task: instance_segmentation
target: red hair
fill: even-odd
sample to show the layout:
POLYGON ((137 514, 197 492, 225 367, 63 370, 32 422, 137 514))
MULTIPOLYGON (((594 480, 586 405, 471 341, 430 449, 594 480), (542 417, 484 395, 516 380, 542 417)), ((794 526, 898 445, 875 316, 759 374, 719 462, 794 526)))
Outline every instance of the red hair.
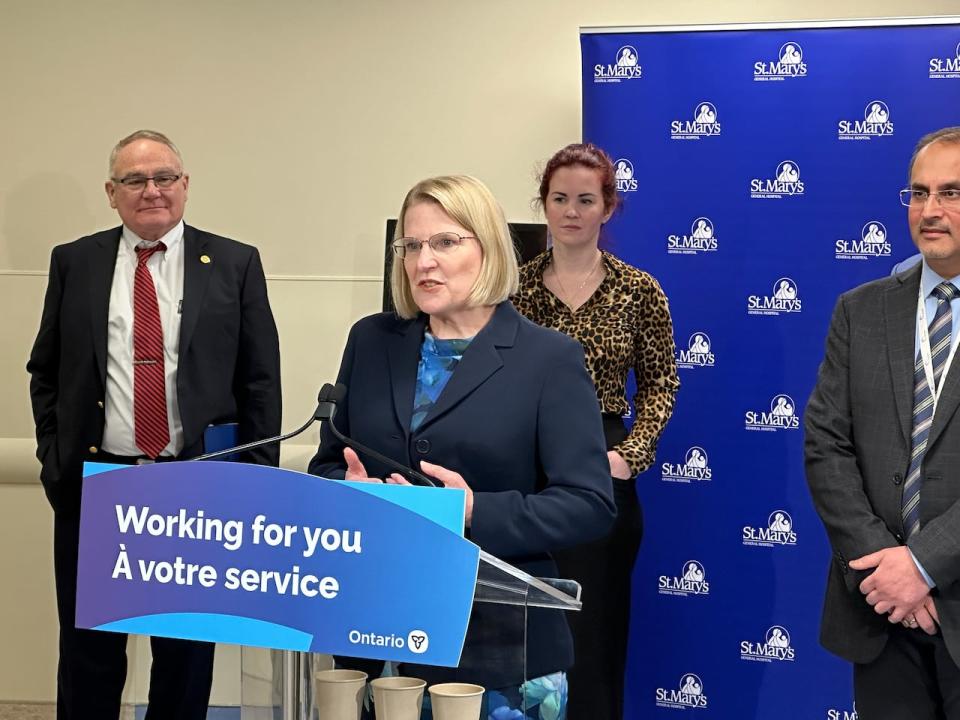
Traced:
POLYGON ((555 153, 547 163, 540 177, 539 198, 541 206, 545 205, 552 176, 561 167, 580 166, 597 171, 600 181, 605 211, 613 211, 620 205, 620 198, 617 193, 615 171, 612 159, 604 150, 591 143, 575 143, 567 146, 555 153))

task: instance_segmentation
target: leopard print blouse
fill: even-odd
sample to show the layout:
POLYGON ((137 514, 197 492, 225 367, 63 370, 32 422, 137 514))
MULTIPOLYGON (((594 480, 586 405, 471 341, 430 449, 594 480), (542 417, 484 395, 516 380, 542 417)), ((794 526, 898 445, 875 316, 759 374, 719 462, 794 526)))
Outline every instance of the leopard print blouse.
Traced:
POLYGON ((604 251, 603 258, 606 275, 596 292, 574 313, 544 285, 542 277, 552 259, 552 251, 548 250, 521 267, 519 292, 512 299, 517 309, 535 323, 564 332, 578 340, 584 348, 587 368, 594 380, 602 412, 626 415, 629 411, 626 390, 627 374, 633 369, 637 386, 634 404, 637 414, 628 438, 614 448, 624 459, 635 476, 654 463, 657 442, 672 413, 679 384, 676 366, 672 324, 666 297, 656 280, 649 274, 633 267, 604 251))

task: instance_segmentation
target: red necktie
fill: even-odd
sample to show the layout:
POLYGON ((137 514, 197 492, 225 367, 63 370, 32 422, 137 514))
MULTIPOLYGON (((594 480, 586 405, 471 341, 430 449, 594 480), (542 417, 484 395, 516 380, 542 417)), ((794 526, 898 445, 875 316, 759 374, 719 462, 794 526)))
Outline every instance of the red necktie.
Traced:
POLYGON ((166 247, 162 242, 153 247, 137 247, 138 264, 135 272, 134 287, 133 359, 134 365, 134 417, 136 446, 149 458, 156 458, 170 441, 165 388, 164 353, 163 334, 155 286, 146 262, 154 253, 166 251, 166 247))

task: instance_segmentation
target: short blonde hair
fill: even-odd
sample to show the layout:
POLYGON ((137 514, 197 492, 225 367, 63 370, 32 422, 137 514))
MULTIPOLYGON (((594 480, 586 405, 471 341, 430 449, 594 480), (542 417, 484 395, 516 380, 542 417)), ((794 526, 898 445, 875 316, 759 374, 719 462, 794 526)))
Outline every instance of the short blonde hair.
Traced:
MULTIPOLYGON (((488 188, 479 180, 470 175, 430 177, 418 183, 407 193, 400 211, 394 239, 404 237, 405 215, 412 206, 429 201, 440 206, 447 215, 477 238, 482 252, 481 269, 467 301, 472 307, 496 305, 506 300, 518 290, 519 278, 517 253, 502 209, 488 188)), ((420 311, 414 301, 402 259, 394 254, 391 272, 391 294, 397 312, 403 319, 415 318, 420 311)))

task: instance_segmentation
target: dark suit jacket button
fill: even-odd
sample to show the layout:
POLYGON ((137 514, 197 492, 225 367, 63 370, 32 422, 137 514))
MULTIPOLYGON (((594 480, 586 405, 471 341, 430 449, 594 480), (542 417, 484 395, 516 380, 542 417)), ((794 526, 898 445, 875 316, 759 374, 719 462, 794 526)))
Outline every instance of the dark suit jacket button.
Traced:
POLYGON ((97 404, 99 409, 104 409, 104 402, 99 400, 97 404))
POLYGON ((429 441, 425 439, 420 439, 416 441, 415 446, 418 453, 425 454, 429 452, 431 446, 429 441))
POLYGON ((894 485, 899 486, 902 482, 902 476, 900 473, 896 473, 893 477, 893 481, 894 485))

